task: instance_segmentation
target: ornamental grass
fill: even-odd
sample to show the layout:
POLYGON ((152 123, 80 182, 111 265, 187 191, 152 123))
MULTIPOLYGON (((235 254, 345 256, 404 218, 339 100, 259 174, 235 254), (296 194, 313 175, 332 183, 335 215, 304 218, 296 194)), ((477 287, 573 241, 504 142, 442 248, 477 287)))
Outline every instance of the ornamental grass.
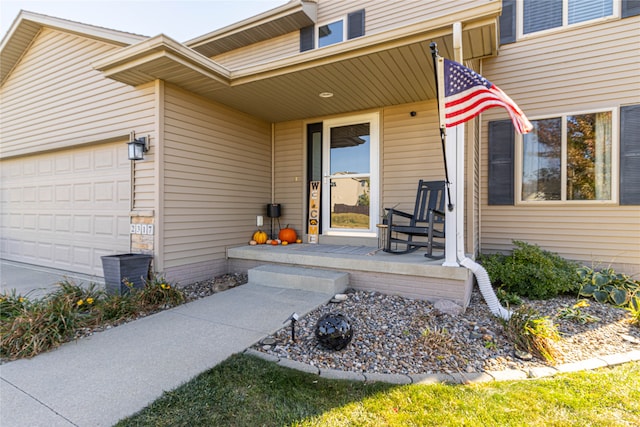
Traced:
POLYGON ((59 282, 55 291, 41 298, 32 298, 27 295, 20 295, 15 292, 0 294, 0 358, 4 360, 13 360, 21 358, 29 358, 89 333, 94 330, 123 323, 155 312, 181 304, 186 300, 183 292, 160 277, 155 277, 146 283, 142 289, 135 289, 130 285, 130 291, 122 295, 111 295, 91 284, 85 287, 66 281, 59 282))

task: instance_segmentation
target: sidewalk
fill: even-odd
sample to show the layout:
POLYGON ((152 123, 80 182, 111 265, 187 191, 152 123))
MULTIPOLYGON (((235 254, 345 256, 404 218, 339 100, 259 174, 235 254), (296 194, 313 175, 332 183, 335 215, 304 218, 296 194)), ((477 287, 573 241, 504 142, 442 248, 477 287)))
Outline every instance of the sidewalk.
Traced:
POLYGON ((278 330, 294 311, 302 316, 328 301, 333 295, 301 290, 273 288, 250 283, 101 332, 32 358, 15 361, 0 366, 0 423, 1 427, 109 426, 147 406, 165 391, 169 391, 278 330))
POLYGON ((68 280, 78 284, 88 285, 94 283, 100 286, 104 286, 104 280, 102 277, 92 276, 50 268, 4 260, 0 260, 0 293, 9 293, 15 289, 16 293, 23 295, 27 295, 31 298, 39 298, 51 291, 56 289, 56 284, 61 281, 68 280))

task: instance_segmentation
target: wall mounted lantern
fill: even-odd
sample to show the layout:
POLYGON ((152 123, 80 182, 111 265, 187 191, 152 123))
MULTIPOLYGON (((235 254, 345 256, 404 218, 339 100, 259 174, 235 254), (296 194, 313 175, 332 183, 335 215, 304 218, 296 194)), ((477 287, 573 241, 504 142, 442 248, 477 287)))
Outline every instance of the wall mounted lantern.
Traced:
POLYGON ((144 160, 144 153, 149 150, 149 136, 136 138, 135 132, 131 132, 130 137, 130 141, 127 143, 128 147, 128 156, 129 160, 144 160))

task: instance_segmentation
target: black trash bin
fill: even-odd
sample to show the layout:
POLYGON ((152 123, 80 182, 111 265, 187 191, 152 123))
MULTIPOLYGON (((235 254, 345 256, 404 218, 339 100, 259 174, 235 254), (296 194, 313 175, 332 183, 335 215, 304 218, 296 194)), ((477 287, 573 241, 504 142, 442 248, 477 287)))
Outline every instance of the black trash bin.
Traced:
POLYGON ((146 254, 129 254, 110 255, 101 257, 104 272, 105 286, 107 293, 121 295, 129 292, 129 287, 125 285, 125 281, 133 284, 133 287, 140 289, 145 286, 145 282, 149 277, 149 273, 152 255, 146 254))

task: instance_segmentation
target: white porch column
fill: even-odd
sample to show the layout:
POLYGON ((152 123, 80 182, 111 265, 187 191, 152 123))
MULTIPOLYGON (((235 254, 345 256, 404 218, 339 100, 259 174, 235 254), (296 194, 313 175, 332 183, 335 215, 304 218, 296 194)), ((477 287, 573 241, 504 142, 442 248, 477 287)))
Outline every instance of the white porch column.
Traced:
MULTIPOLYGON (((454 206, 453 212, 446 211, 445 232, 445 257, 444 266, 458 266, 457 257, 458 252, 464 252, 464 143, 465 125, 461 124, 447 131, 445 148, 447 156, 447 166, 450 180, 451 202, 454 206)), ((454 61, 463 63, 462 40, 462 24, 456 21, 453 25, 453 35, 454 61)))

